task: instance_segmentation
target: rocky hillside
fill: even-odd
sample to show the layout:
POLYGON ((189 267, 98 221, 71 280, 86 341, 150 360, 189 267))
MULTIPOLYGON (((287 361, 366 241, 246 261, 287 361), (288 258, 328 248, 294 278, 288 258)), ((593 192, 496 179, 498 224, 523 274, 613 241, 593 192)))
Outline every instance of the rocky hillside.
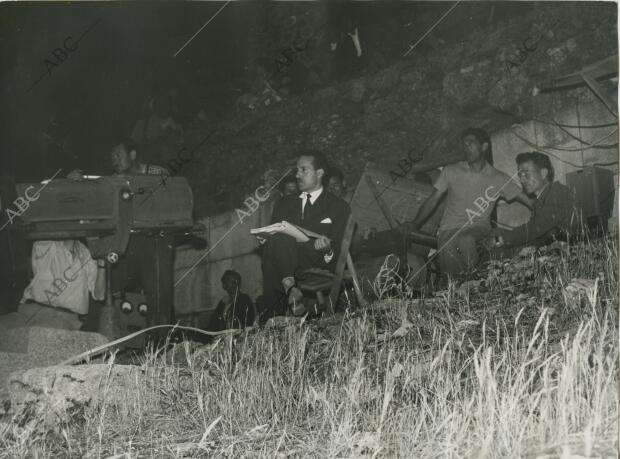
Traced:
MULTIPOLYGON (((327 80, 320 71, 340 55, 329 56, 328 36, 312 35, 308 24, 322 16, 303 14, 308 4, 286 4, 286 8, 296 10, 298 15, 279 13, 280 20, 291 22, 282 34, 268 40, 258 31, 254 38, 256 51, 249 53, 248 66, 255 78, 252 92, 242 93, 221 117, 204 116, 204 112, 168 146, 162 145, 162 159, 173 158, 180 145, 192 148, 211 135, 196 151, 194 163, 181 171, 190 181, 195 191, 198 216, 212 215, 235 207, 263 181, 264 174, 270 169, 282 170, 300 149, 309 148, 325 151, 355 184, 368 159, 390 164, 405 156, 425 158, 454 152, 453 138, 465 125, 479 125, 493 131, 533 117, 551 116, 563 107, 574 106, 576 100, 591 102, 593 97, 585 88, 534 96, 538 89, 554 78, 571 73, 587 65, 616 53, 616 5, 604 3, 540 3, 522 8, 520 15, 510 15, 502 22, 486 22, 459 38, 455 28, 434 31, 405 57, 409 47, 426 29, 407 31, 404 17, 394 23, 383 21, 383 34, 404 37, 403 30, 409 33, 409 42, 393 43, 393 50, 382 63, 378 56, 383 48, 364 40, 365 29, 359 29, 361 47, 370 49, 365 68, 349 70, 344 77, 327 80), (270 61, 264 56, 276 53, 288 41, 293 43, 283 57, 270 61)), ((347 39, 348 51, 356 59, 352 40, 347 39)), ((428 18, 440 16, 444 10, 426 13, 428 18)))

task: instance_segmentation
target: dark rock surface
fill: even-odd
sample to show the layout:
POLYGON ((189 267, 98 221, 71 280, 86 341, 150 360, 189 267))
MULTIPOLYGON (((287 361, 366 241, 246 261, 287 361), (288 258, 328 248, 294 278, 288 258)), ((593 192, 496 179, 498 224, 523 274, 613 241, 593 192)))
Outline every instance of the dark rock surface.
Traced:
MULTIPOLYGON (((484 127, 491 132, 534 117, 547 116, 578 101, 591 102, 593 97, 586 88, 568 92, 534 95, 536 90, 555 78, 562 76, 616 53, 615 14, 611 14, 613 5, 574 3, 561 5, 549 2, 522 7, 519 14, 506 14, 500 22, 477 23, 476 27, 456 27, 459 16, 450 17, 405 57, 406 41, 390 51, 384 50, 383 68, 374 57, 363 54, 364 64, 359 70, 349 66, 342 78, 319 78, 334 61, 345 57, 330 54, 327 37, 320 34, 324 18, 313 6, 288 4, 278 9, 278 17, 286 25, 280 35, 257 36, 256 55, 250 54, 249 68, 258 67, 255 91, 240 96, 235 107, 225 110, 216 132, 206 144, 195 166, 185 171, 194 189, 198 216, 210 215, 234 208, 260 184, 265 170, 276 169, 282 173, 296 155, 305 148, 325 151, 334 164, 344 170, 349 182, 355 185, 366 162, 381 157, 382 162, 395 165, 411 148, 419 155, 438 137, 445 139, 445 146, 426 155, 450 155, 457 146, 455 140, 463 127, 471 125, 484 127), (319 82, 301 81, 286 65, 280 69, 264 64, 272 51, 276 54, 289 40, 302 42, 301 35, 315 44, 296 53, 294 59, 303 64, 306 74, 318 75, 319 82), (293 83, 302 87, 293 91, 293 83)), ((362 46, 372 54, 380 54, 373 30, 383 30, 383 36, 419 36, 424 29, 408 30, 405 15, 396 23, 377 19, 377 25, 360 27, 362 46), (393 30, 386 30, 388 22, 393 30)), ((203 121, 186 130, 182 144, 193 146, 212 126, 203 121)), ((410 24, 417 27, 425 16, 432 25, 434 15, 427 12, 410 24)), ((353 54, 345 59, 357 59, 353 54)))

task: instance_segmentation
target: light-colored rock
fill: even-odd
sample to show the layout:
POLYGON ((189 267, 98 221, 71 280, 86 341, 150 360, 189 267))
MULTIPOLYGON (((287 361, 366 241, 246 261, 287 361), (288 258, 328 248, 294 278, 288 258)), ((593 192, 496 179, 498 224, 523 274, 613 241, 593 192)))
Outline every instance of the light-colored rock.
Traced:
POLYGON ((9 394, 8 389, 8 383, 10 375, 15 372, 25 370, 32 367, 32 364, 27 354, 20 353, 0 352, 0 403, 8 398, 9 394))
POLYGON ((109 342, 104 336, 94 333, 39 327, 22 327, 0 330, 0 402, 8 397, 8 383, 10 374, 17 371, 24 371, 31 368, 58 364, 85 351, 109 342))
POLYGON ((73 330, 79 330, 82 324, 77 314, 48 306, 35 303, 25 303, 18 306, 18 311, 0 316, 0 330, 10 329, 19 327, 30 326, 43 326, 47 328, 53 328, 73 330))
POLYGON ((27 318, 21 314, 17 312, 10 312, 12 313, 5 314, 0 316, 0 334, 5 330, 18 327, 22 327, 27 325, 27 318))
POLYGON ((58 364, 71 357, 108 342, 107 338, 97 333, 76 331, 41 327, 21 327, 2 331, 0 335, 0 351, 5 352, 27 354, 32 366, 44 366, 58 364))
POLYGON ((18 418, 26 416, 25 422, 36 422, 36 428, 51 429, 93 404, 104 403, 108 406, 120 406, 129 402, 147 381, 140 367, 100 364, 80 366, 58 366, 42 368, 35 368, 10 374, 9 387, 11 410, 18 418))

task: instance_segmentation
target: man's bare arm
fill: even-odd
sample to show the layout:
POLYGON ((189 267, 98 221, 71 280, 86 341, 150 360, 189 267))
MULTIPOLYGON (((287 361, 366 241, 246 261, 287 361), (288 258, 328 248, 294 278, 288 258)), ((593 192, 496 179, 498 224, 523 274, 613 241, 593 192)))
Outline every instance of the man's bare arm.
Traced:
POLYGON ((401 226, 405 232, 419 229, 426 221, 432 214, 435 210, 438 204, 446 191, 435 190, 426 200, 422 205, 419 210, 416 216, 413 221, 406 222, 401 226))

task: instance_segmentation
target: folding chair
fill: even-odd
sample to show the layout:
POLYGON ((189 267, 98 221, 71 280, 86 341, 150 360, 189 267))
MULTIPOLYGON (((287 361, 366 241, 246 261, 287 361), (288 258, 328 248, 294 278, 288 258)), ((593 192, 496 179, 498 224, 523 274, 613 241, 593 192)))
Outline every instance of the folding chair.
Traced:
POLYGON ((349 250, 356 225, 351 214, 350 214, 343 236, 339 253, 334 272, 325 269, 317 268, 312 268, 302 271, 298 276, 297 285, 300 290, 305 293, 312 293, 316 295, 318 302, 319 309, 326 309, 333 315, 335 311, 335 306, 339 297, 343 281, 346 283, 352 283, 358 303, 363 307, 367 305, 363 296, 358 279, 349 250), (323 293, 329 290, 329 294, 327 299, 323 293), (349 269, 345 272, 345 267, 349 269))

